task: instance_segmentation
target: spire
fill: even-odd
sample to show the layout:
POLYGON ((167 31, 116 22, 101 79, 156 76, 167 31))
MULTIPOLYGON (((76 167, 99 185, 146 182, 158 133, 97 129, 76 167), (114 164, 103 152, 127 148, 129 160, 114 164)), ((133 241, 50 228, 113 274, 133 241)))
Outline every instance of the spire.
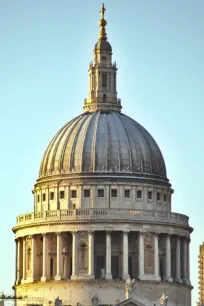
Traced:
POLYGON ((100 28, 99 37, 98 37, 100 41, 103 40, 107 40, 106 34, 105 27, 107 24, 106 20, 104 19, 104 15, 106 8, 105 10, 104 3, 101 4, 101 11, 100 9, 101 16, 101 20, 100 18, 99 24, 100 28))
POLYGON ((112 63, 112 48, 110 44, 107 40, 106 34, 105 27, 107 23, 104 18, 105 8, 102 2, 100 11, 101 15, 101 18, 99 22, 100 27, 100 31, 98 41, 95 45, 93 54, 95 59, 90 63, 88 71, 89 73, 89 91, 87 99, 85 99, 84 104, 84 112, 107 111, 116 111, 120 112, 122 107, 120 99, 117 98, 117 70, 116 63, 112 63))

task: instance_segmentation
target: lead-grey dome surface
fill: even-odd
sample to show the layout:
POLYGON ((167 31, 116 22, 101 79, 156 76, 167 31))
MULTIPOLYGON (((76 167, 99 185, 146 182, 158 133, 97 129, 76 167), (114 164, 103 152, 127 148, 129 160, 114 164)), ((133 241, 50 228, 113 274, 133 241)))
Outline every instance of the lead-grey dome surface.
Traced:
POLYGON ((75 174, 79 173, 92 174, 110 174, 117 173, 147 177, 158 177, 163 178, 166 182, 166 170, 163 157, 159 148, 152 136, 138 123, 129 117, 121 113, 112 111, 114 112, 104 112, 84 113, 75 118, 63 126, 49 144, 43 158, 40 169, 40 178, 60 174, 75 174))

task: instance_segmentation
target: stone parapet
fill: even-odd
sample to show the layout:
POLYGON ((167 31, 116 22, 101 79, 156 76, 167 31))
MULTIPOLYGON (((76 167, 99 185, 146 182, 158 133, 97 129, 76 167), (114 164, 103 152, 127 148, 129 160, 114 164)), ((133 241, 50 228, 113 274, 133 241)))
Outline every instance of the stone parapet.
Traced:
POLYGON ((17 222, 16 226, 22 226, 53 221, 51 222, 68 221, 95 221, 108 220, 117 221, 115 220, 124 221, 142 221, 155 222, 167 224, 173 224, 185 226, 189 226, 188 222, 189 218, 185 215, 177 213, 164 211, 132 209, 71 209, 66 210, 57 210, 40 212, 24 214, 17 217, 17 222))

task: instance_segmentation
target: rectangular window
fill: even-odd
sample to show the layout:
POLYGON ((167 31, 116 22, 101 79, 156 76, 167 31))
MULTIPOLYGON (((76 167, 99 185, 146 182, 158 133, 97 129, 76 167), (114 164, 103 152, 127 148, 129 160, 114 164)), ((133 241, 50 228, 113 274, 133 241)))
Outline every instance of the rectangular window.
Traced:
POLYGON ((98 189, 98 197, 104 197, 104 189, 98 189))
POLYGON ((47 194, 43 193, 43 201, 46 201, 46 195, 47 194))
POLYGON ((37 202, 40 202, 40 195, 37 195, 37 202))
POLYGON ((137 190, 137 198, 140 199, 142 198, 142 191, 141 190, 137 190))
POLYGON ((60 199, 63 199, 64 197, 64 191, 60 191, 60 199))
POLYGON ((130 190, 125 190, 125 198, 130 198, 130 190))
POLYGON ((157 192, 157 201, 158 201, 162 200, 160 199, 161 197, 159 192, 157 192))
POLYGON ((90 189, 86 189, 85 191, 84 189, 84 197, 89 198, 90 198, 90 189))
POLYGON ((77 196, 77 191, 75 190, 71 190, 71 198, 76 198, 77 196))
POLYGON ((117 189, 111 189, 111 197, 117 197, 117 189))
POLYGON ((148 199, 151 200, 152 198, 152 192, 150 191, 148 191, 148 199))
POLYGON ((54 192, 50 192, 50 200, 54 200, 54 192))
POLYGON ((167 196, 168 195, 164 194, 164 202, 168 201, 167 200, 167 196))

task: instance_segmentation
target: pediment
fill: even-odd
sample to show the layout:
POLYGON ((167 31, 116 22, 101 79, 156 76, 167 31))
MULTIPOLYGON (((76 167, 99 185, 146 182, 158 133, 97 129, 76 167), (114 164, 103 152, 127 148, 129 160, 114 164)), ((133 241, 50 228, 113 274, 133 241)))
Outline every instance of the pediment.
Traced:
POLYGON ((147 306, 139 302, 132 298, 128 298, 130 299, 126 299, 114 305, 115 306, 147 306))

